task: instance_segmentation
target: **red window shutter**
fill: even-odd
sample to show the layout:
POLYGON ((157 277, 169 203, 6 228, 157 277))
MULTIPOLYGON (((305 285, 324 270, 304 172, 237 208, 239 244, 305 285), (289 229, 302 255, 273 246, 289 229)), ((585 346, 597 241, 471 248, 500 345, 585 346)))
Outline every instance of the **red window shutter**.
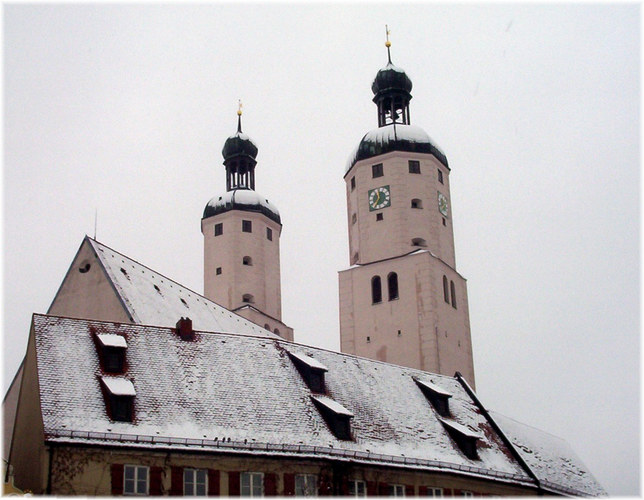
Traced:
POLYGON ((228 496, 240 496, 240 472, 236 471, 229 471, 228 474, 228 479, 229 487, 228 496))
POLYGON ((286 473, 283 475, 284 485, 284 496, 295 496, 295 474, 290 473, 286 473))
POLYGON ((427 496, 428 494, 428 487, 426 486, 419 486, 419 496, 427 496))
POLYGON ((275 473, 264 473, 264 496, 276 496, 277 492, 277 477, 275 473))
POLYGON ((171 481, 170 496, 183 496, 183 467, 176 467, 172 466, 171 469, 171 481))
POLYGON ((319 490, 318 492, 320 496, 329 496, 333 494, 332 480, 328 473, 321 473, 319 481, 319 490))
POLYGON ((389 492, 388 485, 387 483, 378 483, 378 495, 381 496, 388 496, 389 492))
POLYGON ((415 489, 413 485, 405 485, 405 496, 415 496, 414 493, 414 489, 415 489))
POLYGON ((458 489, 453 489, 452 492, 452 496, 462 496, 462 490, 458 489))
POLYGON ((220 496, 220 472, 217 470, 208 469, 208 496, 220 496))
POLYGON ((154 467, 150 467, 150 475, 149 494, 152 496, 161 496, 162 492, 162 475, 163 467, 156 467, 152 466, 154 467))
POLYGON ((113 496, 119 495, 123 495, 124 477, 124 464, 111 464, 111 491, 113 496))
POLYGON ((341 477, 340 482, 340 495, 345 496, 349 495, 349 480, 347 475, 343 474, 341 477))
POLYGON ((377 494, 377 483, 373 481, 367 481, 366 486, 367 484, 367 495, 371 497, 372 496, 376 496, 377 494))

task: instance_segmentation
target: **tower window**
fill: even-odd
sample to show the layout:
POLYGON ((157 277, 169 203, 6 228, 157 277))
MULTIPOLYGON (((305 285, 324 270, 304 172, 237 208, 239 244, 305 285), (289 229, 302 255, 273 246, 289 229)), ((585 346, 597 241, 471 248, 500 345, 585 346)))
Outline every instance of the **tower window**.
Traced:
POLYGON ((451 304, 454 309, 458 308, 457 307, 456 300, 455 285, 453 281, 450 282, 451 296, 451 304))
POLYGON ((446 220, 443 216, 442 221, 443 226, 446 226, 446 220))
POLYGON ((382 221, 384 217, 383 218, 383 213, 377 213, 376 216, 376 220, 378 221, 382 221))
POLYGON ((420 168, 420 162, 416 160, 409 160, 408 163, 409 169, 409 173, 415 174, 419 174, 421 173, 420 168))
POLYGON ((352 224, 355 224, 357 221, 357 214, 353 213, 355 214, 352 214, 352 224))
POLYGON ((216 270, 216 275, 221 275, 222 273, 222 269, 221 267, 217 267, 216 270))
POLYGON ((372 165, 372 176, 373 178, 382 177, 384 174, 383 169, 383 165, 382 163, 380 164, 372 165))
POLYGON ((412 244, 413 246, 426 247, 427 245, 426 241, 424 239, 420 238, 415 238, 413 239, 412 240, 412 244))
POLYGON ((371 280, 372 303, 374 304, 382 302, 382 293, 381 278, 378 276, 374 276, 371 280))
POLYGON ((438 175, 438 179, 441 184, 443 184, 444 183, 443 178, 443 173, 439 168, 437 171, 438 175))
POLYGON ((245 232, 252 233, 252 221, 246 220, 242 220, 242 231, 245 232))
POLYGON ((449 294, 448 281, 445 275, 443 277, 443 284, 444 298, 445 302, 449 304, 450 303, 449 294))
POLYGON ((355 177, 356 176, 352 177, 350 182, 351 190, 352 192, 355 189, 356 185, 355 177))
POLYGON ((423 208, 422 204, 422 200, 418 199, 412 199, 411 202, 411 208, 416 209, 421 209, 423 208))
POLYGON ((394 300, 399 298, 398 289, 398 280, 397 273, 393 272, 390 272, 387 278, 388 292, 389 301, 394 300))
POLYGON ((242 298, 242 301, 245 303, 252 303, 254 302, 254 298, 252 294, 244 294, 242 298))
POLYGON ((268 227, 266 229, 266 236, 269 241, 272 241, 273 238, 272 229, 268 227))
POLYGON ((214 227, 214 235, 217 236, 222 235, 223 233, 223 223, 216 223, 214 227))
POLYGON ((251 266, 253 265, 252 260, 253 259, 249 256, 244 256, 242 261, 243 265, 247 266, 251 266))

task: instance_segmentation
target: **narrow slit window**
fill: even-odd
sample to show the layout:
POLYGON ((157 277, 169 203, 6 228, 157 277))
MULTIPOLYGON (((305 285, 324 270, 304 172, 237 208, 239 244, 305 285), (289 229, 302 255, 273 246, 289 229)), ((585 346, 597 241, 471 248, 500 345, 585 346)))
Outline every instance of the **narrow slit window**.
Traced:
POLYGON ((390 272, 387 278, 388 290, 388 295, 389 301, 399 299, 398 282, 398 277, 396 272, 390 272))
POLYGON ((450 282, 451 296, 451 304, 454 309, 458 308, 457 307, 456 296, 455 285, 453 281, 450 282))
POLYGON ((266 230, 266 236, 269 241, 272 241, 273 239, 273 233, 271 228, 267 227, 266 230))
POLYGON ((371 278, 371 282, 372 304, 382 303, 382 289, 381 280, 380 276, 375 276, 371 278))
POLYGON ((438 181, 442 184, 444 184, 443 177, 443 172, 439 169, 437 170, 438 176, 438 181))
POLYGON ((443 279, 443 285, 444 297, 444 301, 449 304, 450 302, 449 292, 448 283, 447 277, 444 274, 443 279))
POLYGON ((356 185, 355 177, 356 176, 352 177, 350 183, 351 187, 351 191, 353 191, 355 189, 356 185))

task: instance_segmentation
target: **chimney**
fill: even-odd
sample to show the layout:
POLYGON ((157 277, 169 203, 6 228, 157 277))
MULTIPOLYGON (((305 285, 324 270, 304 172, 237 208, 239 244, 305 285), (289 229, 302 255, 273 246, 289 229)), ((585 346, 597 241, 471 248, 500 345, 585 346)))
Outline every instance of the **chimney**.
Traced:
POLYGON ((176 324, 176 333, 180 336, 182 340, 186 341, 190 341, 194 340, 194 331, 192 328, 192 322, 190 318, 185 318, 181 317, 179 321, 176 324))

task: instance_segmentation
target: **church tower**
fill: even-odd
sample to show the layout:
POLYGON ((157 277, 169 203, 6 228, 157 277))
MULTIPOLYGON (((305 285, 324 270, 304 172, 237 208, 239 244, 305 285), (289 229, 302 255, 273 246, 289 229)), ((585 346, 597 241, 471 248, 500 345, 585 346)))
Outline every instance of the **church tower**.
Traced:
POLYGON ((279 240, 282 227, 280 215, 276 207, 255 191, 255 172, 258 149, 251 139, 242 131, 240 104, 237 132, 226 140, 222 152, 226 174, 226 193, 211 199, 205 208, 200 226, 204 237, 204 296, 234 312, 288 340, 293 340, 293 330, 281 321, 281 297, 279 240))
POLYGON ((348 353, 451 376, 458 370, 470 384, 474 386, 474 376, 466 281, 456 270, 449 177, 450 170, 446 156, 420 127, 411 124, 410 109, 412 82, 405 72, 391 62, 390 44, 387 38, 388 64, 377 73, 372 85, 373 101, 377 107, 378 127, 364 136, 349 160, 345 174, 351 267, 339 273, 341 351, 348 353))

